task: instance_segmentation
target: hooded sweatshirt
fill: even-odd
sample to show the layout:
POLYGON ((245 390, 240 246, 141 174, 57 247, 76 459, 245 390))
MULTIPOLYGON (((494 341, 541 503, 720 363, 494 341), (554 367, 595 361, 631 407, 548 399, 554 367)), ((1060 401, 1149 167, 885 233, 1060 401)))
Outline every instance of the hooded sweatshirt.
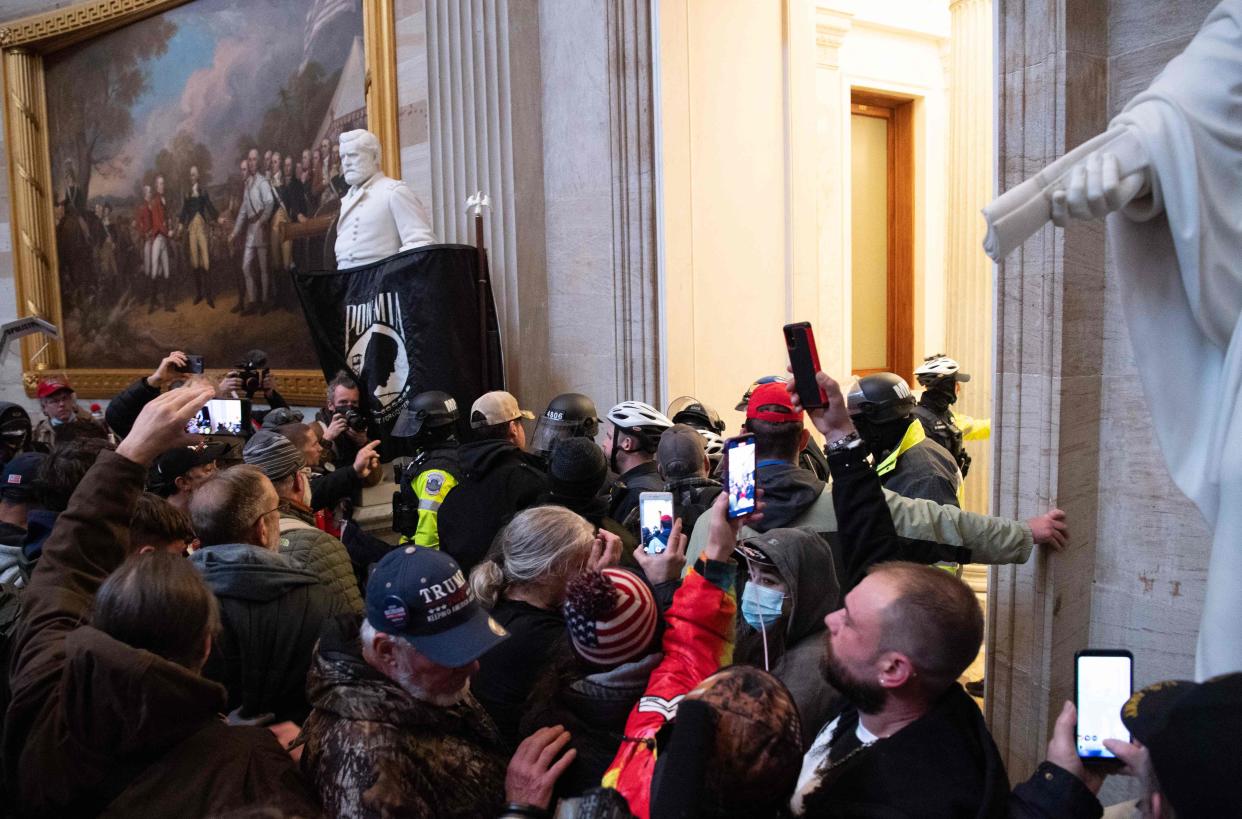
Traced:
MULTIPOLYGON (((803 739, 808 745, 822 726, 831 720, 844 704, 840 696, 824 682, 819 668, 824 652, 826 614, 841 606, 841 592, 831 550, 823 539, 809 529, 769 529, 765 534, 748 539, 747 543, 759 548, 774 564, 787 590, 786 612, 780 623, 767 631, 768 657, 771 672, 783 682, 792 694, 802 719, 803 739)), ((739 618, 735 661, 760 667, 764 665, 763 635, 739 618)), ((743 568, 738 577, 744 580, 747 574, 743 568)))
POLYGON ((534 505, 547 489, 547 479, 537 460, 506 440, 482 440, 461 445, 458 451, 462 481, 445 497, 438 514, 440 548, 455 559, 466 574, 485 557, 496 534, 516 513, 534 505))
POLYGON ((251 544, 219 544, 198 549, 190 558, 220 602, 222 630, 214 644, 203 675, 222 683, 228 691, 228 710, 240 709, 239 716, 250 719, 271 713, 277 722, 287 720, 301 722, 309 711, 304 687, 315 643, 325 618, 346 610, 339 597, 329 591, 312 571, 296 568, 286 556, 251 544))

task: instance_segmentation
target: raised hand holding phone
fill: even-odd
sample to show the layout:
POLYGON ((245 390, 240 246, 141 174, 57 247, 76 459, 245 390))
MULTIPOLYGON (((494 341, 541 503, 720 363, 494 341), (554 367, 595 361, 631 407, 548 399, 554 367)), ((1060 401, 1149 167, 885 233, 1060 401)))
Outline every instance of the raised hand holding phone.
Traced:
POLYGON ((1078 651, 1075 656, 1075 706, 1077 710, 1076 744, 1078 756, 1085 760, 1108 760, 1115 763, 1117 757, 1103 742, 1107 739, 1130 740, 1130 735, 1121 719, 1121 710, 1132 694, 1133 686, 1133 656, 1128 650, 1095 650, 1078 651))
POLYGON ((786 386, 791 395, 791 402, 795 410, 805 409, 810 417, 813 425, 824 436, 826 441, 830 443, 857 431, 848 413, 848 407, 839 383, 821 370, 814 375, 815 381, 825 399, 823 407, 807 408, 802 404, 798 387, 799 379, 796 373, 786 386))

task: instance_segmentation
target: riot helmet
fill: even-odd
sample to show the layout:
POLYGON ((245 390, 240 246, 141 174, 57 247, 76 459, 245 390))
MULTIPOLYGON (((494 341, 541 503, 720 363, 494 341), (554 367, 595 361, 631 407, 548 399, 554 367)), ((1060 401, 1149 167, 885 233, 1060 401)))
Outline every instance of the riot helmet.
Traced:
POLYGON ((529 448, 531 453, 547 458, 560 440, 572 438, 583 438, 594 439, 599 431, 599 421, 595 404, 588 396, 578 393, 564 393, 555 397, 539 417, 529 448))
POLYGON ((437 390, 430 390, 418 394, 411 399, 403 410, 391 433, 394 437, 414 438, 429 430, 453 425, 461 418, 456 401, 450 394, 437 390))
POLYGON ((871 424, 884 424, 909 419, 916 401, 905 379, 893 373, 881 372, 862 377, 854 384, 847 397, 847 404, 850 415, 856 419, 860 416, 871 424))
POLYGON ((669 406, 665 414, 674 424, 682 423, 694 427, 695 429, 720 433, 725 430, 725 423, 714 409, 691 396, 683 396, 674 400, 669 406))
POLYGON ((788 383, 789 378, 779 375, 761 376, 749 386, 735 408, 736 411, 745 412, 752 394, 755 389, 763 384, 772 383, 788 383))

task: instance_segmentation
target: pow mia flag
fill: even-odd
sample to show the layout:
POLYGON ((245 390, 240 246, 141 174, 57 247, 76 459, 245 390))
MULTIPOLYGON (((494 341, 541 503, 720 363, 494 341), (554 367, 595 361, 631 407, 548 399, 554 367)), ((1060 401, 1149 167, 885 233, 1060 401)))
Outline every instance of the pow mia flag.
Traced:
MULTIPOLYGON (((484 383, 476 290, 478 251, 469 245, 433 245, 406 251, 370 265, 342 270, 293 273, 293 278, 325 377, 329 379, 340 369, 350 373, 359 384, 363 408, 369 413, 371 437, 381 437, 385 458, 398 454, 388 445, 389 432, 410 398, 432 388, 450 393, 461 406, 469 407, 478 396, 489 390, 503 388, 498 343, 488 344, 490 383, 484 383)), ((489 309, 489 339, 499 340, 494 310, 489 309)))

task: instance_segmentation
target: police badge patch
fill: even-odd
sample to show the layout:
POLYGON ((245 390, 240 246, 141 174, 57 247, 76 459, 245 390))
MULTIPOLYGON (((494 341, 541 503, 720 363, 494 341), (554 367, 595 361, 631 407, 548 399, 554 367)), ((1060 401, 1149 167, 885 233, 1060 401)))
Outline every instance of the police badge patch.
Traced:
POLYGON ((444 476, 439 472, 429 475, 425 483, 425 493, 432 495, 438 495, 442 488, 444 483, 444 476))

